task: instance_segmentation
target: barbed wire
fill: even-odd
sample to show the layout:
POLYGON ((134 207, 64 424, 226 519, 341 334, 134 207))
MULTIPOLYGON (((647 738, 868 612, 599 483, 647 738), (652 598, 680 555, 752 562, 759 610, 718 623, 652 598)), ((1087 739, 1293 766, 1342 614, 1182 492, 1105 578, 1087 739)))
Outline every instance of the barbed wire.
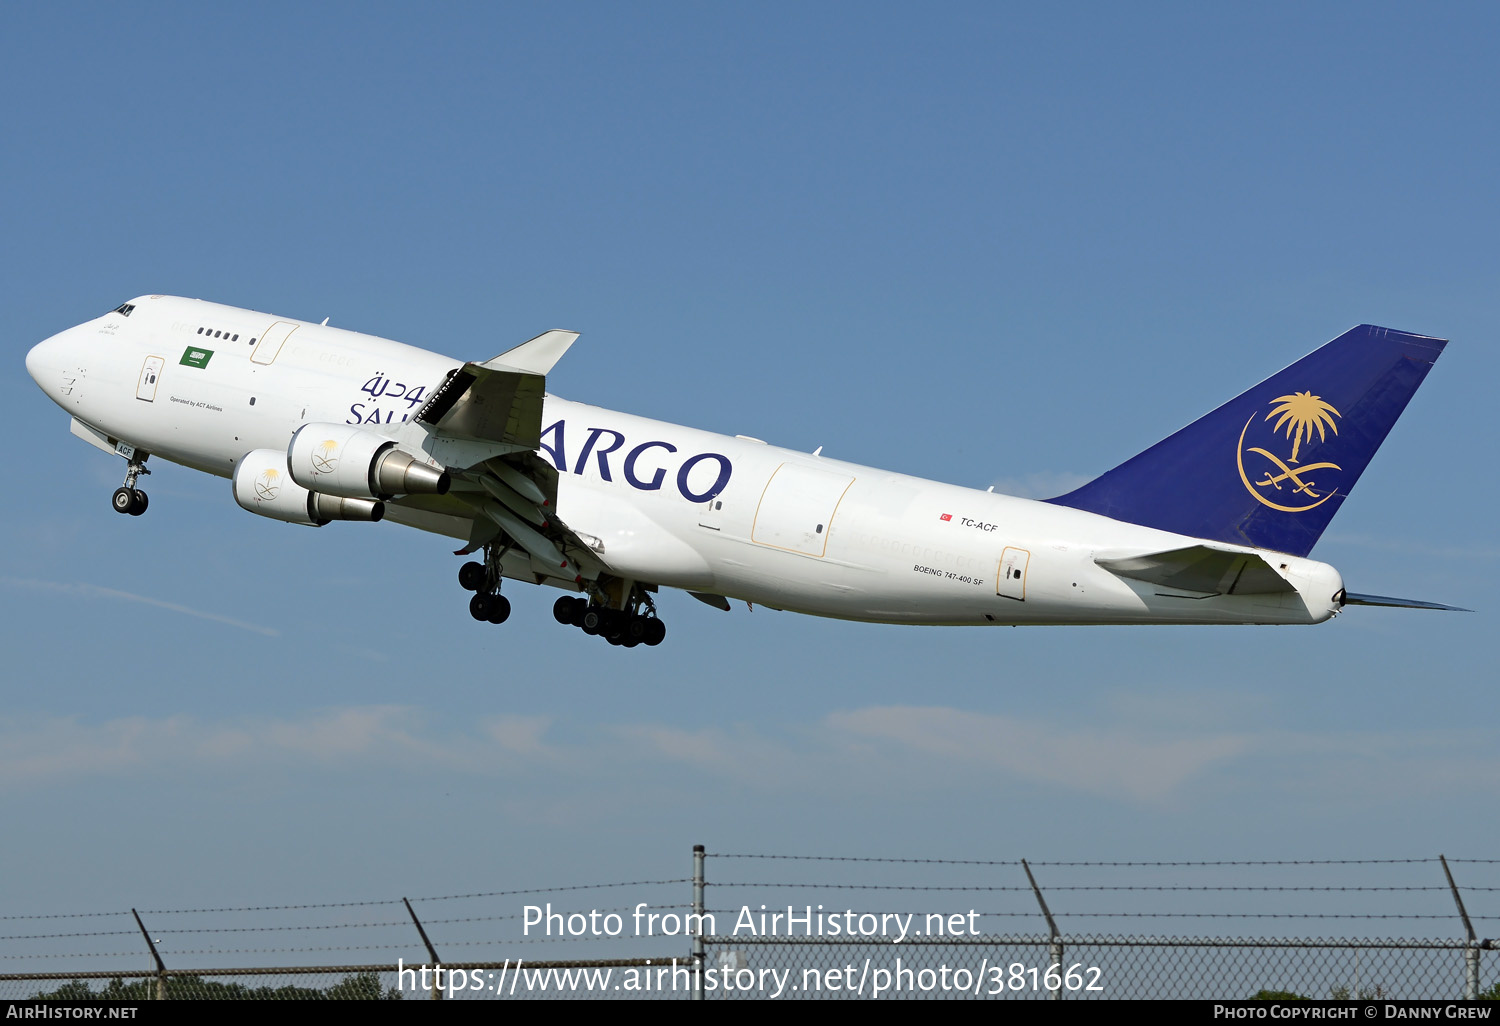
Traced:
POLYGON ((113 936, 120 935, 139 935, 138 930, 129 929, 123 930, 84 932, 77 932, 50 934, 0 936, 0 941, 62 938, 77 937, 113 936))
MULTIPOLYGON (((1449 920, 1453 913, 1353 913, 1331 912, 1265 913, 1230 912, 1087 912, 1060 910, 1053 913, 1057 917, 1087 918, 1280 919, 1418 919, 1449 920)), ((406 920, 366 923, 312 924, 281 926, 164 929, 151 931, 164 935, 285 932, 380 928, 407 928, 413 924, 406 920)), ((1 941, 135 935, 137 930, 106 931, 0 936, 1 941)), ((426 925, 505 920, 521 918, 517 915, 469 917, 425 921, 426 925)), ((1026 918, 1038 916, 1035 909, 1019 911, 969 911, 975 915, 999 918, 1026 918)), ((857 914, 864 916, 923 915, 928 913, 905 911, 859 910, 857 914)), ((743 909, 712 908, 703 910, 707 916, 730 916, 741 914, 743 909)), ((591 910, 604 914, 633 910, 630 905, 608 909, 591 910)), ((690 905, 653 906, 653 909, 690 910, 690 905)), ((1500 917, 1472 916, 1474 920, 1500 921, 1500 917)), ((447 940, 444 945, 487 943, 447 940)), ((575 939, 589 939, 590 934, 575 939)), ((824 913, 837 916, 838 912, 824 913)), ((556 940, 574 940, 570 937, 556 940)))
MULTIPOLYGON (((409 928, 413 925, 410 919, 361 923, 312 924, 285 926, 261 926, 198 928, 153 928, 151 932, 166 935, 201 933, 221 933, 351 929, 389 927, 409 928)), ((423 926, 472 922, 485 922, 521 919, 525 913, 510 913, 497 915, 422 919, 423 926)), ((88 934, 59 934, 0 936, 0 941, 11 939, 35 939, 43 937, 96 936, 119 934, 136 934, 136 929, 88 934)), ((634 905, 589 910, 602 915, 635 911, 634 905)), ((665 910, 689 910, 693 907, 687 904, 665 905, 654 904, 649 907, 654 912, 665 910)), ((582 914, 574 912, 561 915, 582 914)))
POLYGON ((705 857, 743 859, 784 860, 913 864, 985 865, 990 866, 1018 866, 1022 863, 1018 860, 968 860, 917 858, 897 858, 763 854, 735 853, 717 853, 707 853, 705 857))
MULTIPOLYGON (((1344 865, 1382 865, 1436 863, 1439 858, 1409 858, 1403 859, 1258 860, 1178 861, 1066 861, 1028 860, 1030 866, 1072 867, 1203 867, 1228 866, 1344 865)), ((706 856, 718 858, 916 864, 1020 866, 1021 860, 967 860, 802 855, 714 852, 706 856)), ((1475 860, 1447 859, 1451 862, 1500 862, 1500 860, 1475 860)))
POLYGON ((381 927, 385 928, 396 927, 411 928, 412 924, 410 919, 375 923, 351 924, 310 924, 282 926, 230 927, 206 928, 153 928, 150 933, 168 936, 184 934, 272 932, 350 929, 381 927))
MULTIPOLYGON (((1447 892, 1450 888, 1440 885, 1346 886, 1220 885, 1050 885, 1041 889, 1046 893, 1070 891, 1151 892, 1205 892, 1238 891, 1263 893, 1286 892, 1447 892)), ((1031 886, 1009 885, 921 885, 899 884, 843 884, 788 882, 724 882, 712 884, 719 887, 809 888, 872 890, 897 890, 923 892, 940 891, 962 891, 1031 892, 1031 886)), ((1491 890, 1495 888, 1476 888, 1465 888, 1465 890, 1491 890)))
POLYGON ((363 901, 297 904, 233 907, 174 909, 138 909, 139 915, 164 915, 275 911, 335 908, 365 907, 383 905, 401 905, 401 899, 384 899, 363 901))
MULTIPOLYGON (((303 947, 179 949, 163 947, 162 954, 175 956, 213 954, 265 954, 381 950, 395 951, 404 950, 421 951, 421 943, 414 941, 409 944, 332 945, 303 947)), ((434 943, 445 950, 449 948, 483 946, 507 947, 517 945, 554 944, 565 943, 639 941, 660 940, 683 941, 688 939, 687 935, 643 938, 623 933, 617 936, 592 936, 537 938, 511 938, 471 941, 442 941, 434 943)), ((90 957, 81 955, 61 956, 15 956, 20 957, 90 957)))
POLYGON ((127 911, 82 913, 60 914, 31 914, 9 915, 0 916, 0 921, 87 918, 115 916, 127 916, 131 913, 127 911))
POLYGON ((541 893, 558 893, 572 891, 642 886, 655 886, 692 883, 692 878, 677 878, 661 880, 629 881, 616 883, 575 885, 556 887, 533 888, 416 898, 409 899, 414 901, 437 901, 519 895, 541 893))
MULTIPOLYGON (((1450 920, 1454 918, 1453 913, 1409 914, 1340 913, 1334 912, 1288 913, 1190 912, 1081 912, 1052 910, 1054 918, 1185 918, 1225 919, 1244 918, 1364 919, 1415 919, 1450 920)), ((1039 910, 1034 909, 1023 911, 984 911, 970 910, 978 917, 1009 918, 1041 918, 1039 910)), ((855 914, 866 916, 910 915, 923 916, 928 914, 903 911, 862 911, 855 914)), ((707 909, 705 914, 733 916, 741 913, 740 909, 707 909)), ((842 918, 843 912, 823 913, 831 918, 842 918)), ((1475 920, 1494 917, 1470 917, 1475 920)), ((947 914, 931 913, 946 918, 947 914)))
MULTIPOLYGON (((531 894, 558 893, 587 890, 692 883, 691 877, 660 880, 643 880, 492 891, 466 894, 419 897, 408 899, 414 902, 453 900, 531 894)), ((140 915, 166 915, 274 911, 376 906, 402 904, 402 898, 345 902, 179 909, 139 909, 140 915)), ((129 914, 125 913, 96 913, 101 914, 129 914)))
POLYGON ((100 958, 127 957, 136 959, 149 955, 143 948, 125 952, 76 952, 41 954, 8 954, 0 955, 0 959, 15 960, 51 958, 100 958))

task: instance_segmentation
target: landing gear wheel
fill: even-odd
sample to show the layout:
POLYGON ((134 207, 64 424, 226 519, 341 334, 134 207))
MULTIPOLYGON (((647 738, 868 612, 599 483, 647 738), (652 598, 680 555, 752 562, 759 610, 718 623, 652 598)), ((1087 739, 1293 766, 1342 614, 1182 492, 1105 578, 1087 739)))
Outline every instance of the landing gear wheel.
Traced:
POLYGON ((607 615, 600 632, 612 644, 619 644, 625 639, 628 622, 627 614, 618 611, 610 610, 607 615))
POLYGON ((458 575, 459 584, 464 590, 478 592, 484 587, 486 580, 486 569, 483 563, 477 562, 468 562, 461 566, 458 575))
POLYGON ((639 616, 632 616, 626 624, 624 635, 626 643, 631 647, 644 641, 646 634, 646 618, 639 616))
POLYGON ((148 497, 144 491, 137 490, 133 490, 132 494, 134 501, 132 506, 127 512, 133 516, 140 516, 148 509, 148 497))
POLYGON ((511 602, 501 594, 488 597, 488 621, 493 624, 501 624, 508 618, 511 612, 511 602))
POLYGON ((586 604, 570 596, 563 596, 555 601, 553 611, 554 617, 558 623, 565 625, 576 625, 579 621, 581 610, 579 606, 586 606, 586 604))
POLYGON ((603 626, 603 620, 602 611, 596 607, 588 607, 578 621, 578 625, 586 635, 599 635, 603 626))
POLYGON ((478 621, 484 621, 489 619, 491 602, 491 597, 483 594, 476 594, 470 599, 469 608, 472 617, 478 621))
POLYGON ((662 620, 654 618, 650 618, 645 621, 645 631, 642 641, 649 646, 655 646, 660 644, 666 636, 666 626, 662 620))
POLYGON ((112 498, 112 506, 117 513, 126 514, 131 513, 136 503, 133 490, 122 486, 114 492, 112 498))

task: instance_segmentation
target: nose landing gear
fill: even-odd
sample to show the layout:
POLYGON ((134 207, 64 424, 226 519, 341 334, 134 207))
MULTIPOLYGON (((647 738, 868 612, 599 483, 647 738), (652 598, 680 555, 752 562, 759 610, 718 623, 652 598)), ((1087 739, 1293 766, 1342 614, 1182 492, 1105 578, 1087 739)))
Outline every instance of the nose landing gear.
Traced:
POLYGON ((145 492, 135 487, 138 476, 150 474, 150 470, 145 466, 146 455, 142 455, 139 459, 130 458, 124 485, 113 493, 112 506, 116 512, 136 516, 143 514, 148 509, 148 498, 145 492))

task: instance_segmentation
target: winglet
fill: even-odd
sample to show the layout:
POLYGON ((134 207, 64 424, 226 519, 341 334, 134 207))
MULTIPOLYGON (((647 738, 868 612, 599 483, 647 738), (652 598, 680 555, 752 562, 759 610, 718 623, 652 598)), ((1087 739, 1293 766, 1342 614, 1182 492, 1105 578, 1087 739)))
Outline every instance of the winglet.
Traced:
POLYGON ((509 371, 542 376, 546 376, 578 337, 580 333, 562 330, 550 330, 499 355, 479 365, 491 370, 509 371))

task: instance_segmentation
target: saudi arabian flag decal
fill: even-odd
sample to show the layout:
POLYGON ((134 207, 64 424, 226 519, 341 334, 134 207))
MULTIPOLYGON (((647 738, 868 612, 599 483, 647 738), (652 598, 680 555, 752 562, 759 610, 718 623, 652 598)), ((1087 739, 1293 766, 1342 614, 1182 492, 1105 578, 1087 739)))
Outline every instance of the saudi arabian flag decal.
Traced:
POLYGON ((205 368, 213 355, 213 351, 189 346, 183 354, 179 364, 199 368, 205 368))

